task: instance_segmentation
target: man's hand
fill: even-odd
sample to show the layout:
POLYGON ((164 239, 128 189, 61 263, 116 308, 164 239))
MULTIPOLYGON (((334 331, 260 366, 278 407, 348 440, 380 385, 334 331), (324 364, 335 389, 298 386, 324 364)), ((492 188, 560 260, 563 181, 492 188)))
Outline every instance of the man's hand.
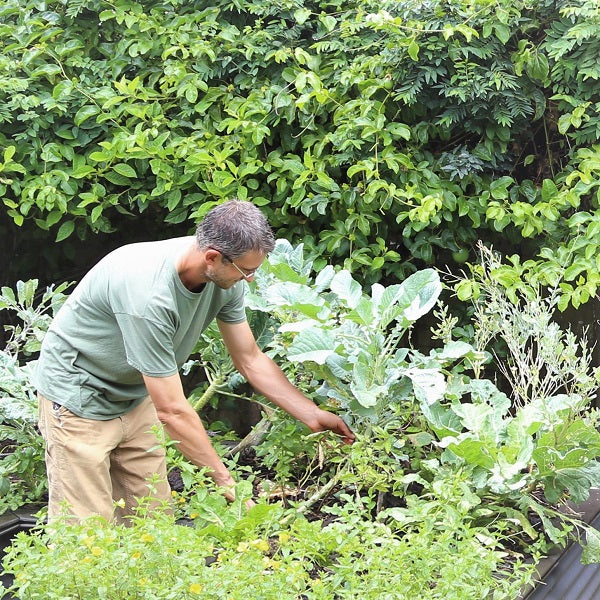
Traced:
POLYGON ((351 444, 354 442, 355 438, 354 434, 340 417, 334 414, 318 408, 314 417, 315 420, 307 424, 313 432, 331 431, 341 437, 342 441, 347 444, 351 444))

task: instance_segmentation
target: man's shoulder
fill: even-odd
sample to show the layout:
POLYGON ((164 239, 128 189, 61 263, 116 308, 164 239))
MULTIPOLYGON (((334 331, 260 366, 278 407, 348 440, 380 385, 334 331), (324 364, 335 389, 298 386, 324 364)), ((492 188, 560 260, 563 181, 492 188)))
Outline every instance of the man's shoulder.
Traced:
POLYGON ((144 241, 136 242, 124 245, 117 248, 105 256, 103 260, 115 261, 116 260, 122 260, 128 256, 149 260, 162 255, 167 256, 178 253, 193 240, 193 236, 185 236, 183 237, 169 238, 164 240, 144 241))

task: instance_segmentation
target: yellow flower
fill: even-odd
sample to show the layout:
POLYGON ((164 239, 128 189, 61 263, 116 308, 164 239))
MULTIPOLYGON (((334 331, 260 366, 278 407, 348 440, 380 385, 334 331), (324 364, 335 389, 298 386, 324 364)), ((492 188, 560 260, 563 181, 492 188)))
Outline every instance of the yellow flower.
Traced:
POLYGON ((191 519, 195 519, 198 518, 199 514, 195 512, 193 513, 191 513, 190 516, 191 519))
POLYGON ((146 543, 150 543, 154 541, 156 539, 151 534, 145 533, 140 538, 142 542, 146 543))
POLYGON ((138 585, 143 587, 144 586, 147 584, 147 580, 146 578, 142 578, 138 580, 138 585))
POLYGON ((132 558, 137 559, 141 557, 141 552, 139 551, 137 551, 132 554, 132 558))
POLYGON ((104 551, 103 549, 97 546, 93 546, 90 550, 91 554, 94 556, 98 557, 102 555, 104 551))
POLYGON ((189 592, 195 594, 199 594, 202 592, 203 588, 199 583, 192 583, 189 587, 189 592))
POLYGON ((285 544, 289 541, 291 537, 289 533, 281 532, 280 532, 278 538, 279 536, 279 540, 280 544, 284 545, 285 544))
POLYGON ((268 552, 270 549, 269 543, 265 540, 262 539, 258 539, 251 542, 252 545, 262 552, 268 552))

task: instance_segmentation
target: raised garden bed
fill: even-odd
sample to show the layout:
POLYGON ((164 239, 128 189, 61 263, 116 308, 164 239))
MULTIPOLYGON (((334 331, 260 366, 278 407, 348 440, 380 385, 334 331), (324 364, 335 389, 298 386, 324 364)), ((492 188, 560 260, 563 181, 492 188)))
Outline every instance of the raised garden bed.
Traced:
MULTIPOLYGON (((536 587, 525 590, 522 597, 528 600, 595 600, 600 598, 600 564, 582 565, 580 561, 581 553, 581 546, 573 541, 566 549, 541 561, 538 568, 539 577, 536 587)), ((21 531, 26 531, 36 525, 37 521, 33 514, 39 507, 32 509, 8 513, 0 517, 0 563, 5 553, 4 550, 10 545, 15 535, 21 531)), ((600 489, 593 489, 587 502, 575 508, 585 521, 600 531, 600 489)), ((5 587, 10 587, 13 577, 1 571, 1 581, 5 587)), ((1 600, 16 600, 12 595, 3 595, 1 600)))

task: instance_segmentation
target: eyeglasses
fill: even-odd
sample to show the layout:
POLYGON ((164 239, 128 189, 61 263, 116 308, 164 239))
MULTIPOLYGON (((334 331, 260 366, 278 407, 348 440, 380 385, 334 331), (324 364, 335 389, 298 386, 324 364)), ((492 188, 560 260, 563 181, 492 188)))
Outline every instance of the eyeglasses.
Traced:
POLYGON ((211 249, 218 251, 222 256, 225 259, 232 264, 243 277, 248 280, 252 278, 256 274, 257 269, 249 271, 244 270, 237 265, 231 258, 220 250, 216 248, 211 247, 211 249))

